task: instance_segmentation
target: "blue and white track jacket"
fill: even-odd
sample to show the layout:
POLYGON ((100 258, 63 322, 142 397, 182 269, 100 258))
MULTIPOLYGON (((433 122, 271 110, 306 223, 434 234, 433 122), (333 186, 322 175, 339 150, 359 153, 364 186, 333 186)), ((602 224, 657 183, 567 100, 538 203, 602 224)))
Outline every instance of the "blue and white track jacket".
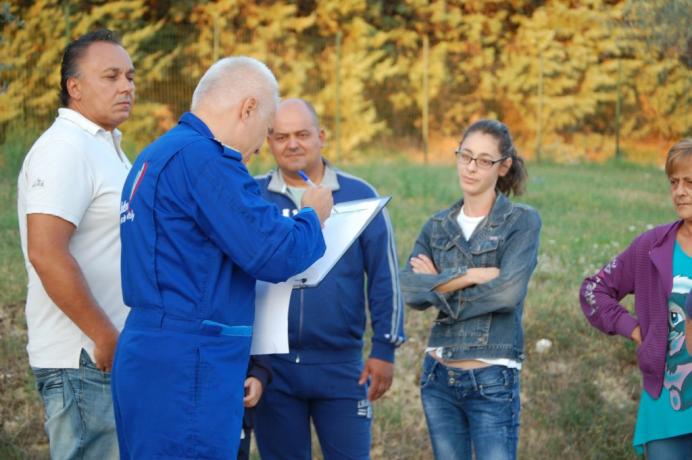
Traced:
MULTIPOLYGON (((394 237, 390 221, 384 209, 373 220, 318 286, 312 288, 294 289, 289 307, 289 336, 290 354, 276 357, 302 363, 338 363, 361 359, 366 320, 366 304, 369 309, 373 331, 371 357, 393 362, 395 349, 405 340, 403 324, 404 314, 398 275, 398 264, 394 237)), ((326 163, 322 185, 332 190, 335 203, 376 197, 377 193, 373 187, 363 180, 337 170, 326 163)), ((285 216, 293 216, 298 210, 279 171, 274 170, 263 176, 257 177, 264 198, 276 204, 285 216)))

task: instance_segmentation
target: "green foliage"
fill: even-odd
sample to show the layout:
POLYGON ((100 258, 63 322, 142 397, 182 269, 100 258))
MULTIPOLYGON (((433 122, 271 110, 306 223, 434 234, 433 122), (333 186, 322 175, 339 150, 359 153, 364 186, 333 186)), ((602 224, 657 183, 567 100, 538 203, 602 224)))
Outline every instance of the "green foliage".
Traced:
POLYGON ((12 123, 9 130, 13 134, 2 144, 0 144, 0 178, 15 180, 19 172, 23 160, 30 147, 40 134, 40 130, 23 127, 18 123, 12 123))
MULTIPOLYGON (((107 26, 121 35, 124 47, 128 50, 137 70, 137 86, 144 94, 151 93, 156 84, 169 77, 176 51, 166 53, 162 50, 152 49, 152 43, 162 29, 163 21, 150 21, 146 16, 148 9, 147 2, 140 0, 120 0, 98 4, 75 2, 60 2, 56 0, 38 0, 23 10, 17 5, 5 6, 5 17, 17 18, 3 23, 0 45, 0 104, 5 108, 0 113, 0 133, 8 131, 8 123, 13 121, 35 126, 45 125, 52 120, 59 106, 60 66, 63 51, 68 41, 96 28, 107 26)), ((137 126, 131 120, 129 124, 135 132, 146 133, 149 141, 152 134, 159 134, 165 131, 155 122, 168 111, 165 105, 145 99, 138 105, 137 114, 145 126, 137 126), (160 129, 149 131, 152 124, 148 117, 154 118, 154 126, 160 129)), ((170 112, 167 119, 159 124, 169 127, 172 122, 170 112)))
POLYGON ((626 21, 633 29, 647 32, 643 37, 649 45, 663 52, 671 51, 682 59, 688 68, 692 65, 692 50, 690 42, 692 38, 692 29, 690 29, 690 16, 692 12, 692 0, 627 0, 624 17, 626 21))
POLYGON ((380 83, 387 73, 387 60, 385 51, 380 48, 382 35, 358 15, 366 10, 363 2, 318 2, 311 12, 300 12, 297 5, 281 3, 259 5, 252 3, 239 3, 231 0, 197 5, 191 10, 191 19, 199 31, 199 36, 185 47, 184 56, 191 75, 198 78, 215 59, 226 55, 241 54, 253 56, 265 61, 278 74, 282 93, 286 97, 308 97, 323 116, 322 121, 326 127, 333 126, 336 101, 336 72, 340 74, 340 110, 342 122, 341 146, 346 153, 369 141, 384 130, 386 125, 378 116, 371 98, 373 85, 380 83), (338 63, 335 54, 335 37, 337 30, 342 32, 344 45, 338 63))
POLYGON ((594 0, 583 2, 514 0, 450 2, 443 0, 364 1, 360 0, 310 2, 289 0, 273 2, 222 0, 203 2, 154 2, 150 0, 121 0, 110 2, 39 0, 28 2, 3 3, 0 25, 0 142, 12 119, 41 127, 53 118, 58 104, 59 60, 66 41, 98 26, 107 26, 121 33, 137 69, 138 100, 131 120, 122 127, 134 135, 137 150, 164 131, 188 107, 194 85, 212 62, 226 55, 245 54, 264 60, 277 74, 284 97, 306 96, 316 106, 325 128, 332 133, 327 155, 333 155, 338 143, 344 159, 355 159, 359 150, 389 138, 402 139, 403 148, 420 135, 424 104, 428 104, 430 132, 435 139, 456 138, 469 122, 481 117, 502 118, 526 146, 538 140, 547 157, 562 162, 611 155, 612 148, 586 155, 574 148, 575 135, 613 137, 617 87, 621 89, 622 110, 621 137, 632 141, 671 141, 690 133, 690 101, 692 94, 690 23, 690 1, 594 0), (427 68, 422 55, 424 37, 431 44, 427 68), (428 97, 423 96, 423 79, 428 81, 428 97), (340 122, 339 138, 335 140, 337 115, 340 122))
POLYGON ((523 120, 518 131, 519 135, 532 133, 540 123, 544 131, 567 133, 586 128, 587 123, 594 124, 593 118, 603 106, 614 101, 615 69, 610 63, 618 53, 617 38, 611 35, 608 25, 616 10, 594 9, 592 4, 570 8, 558 2, 539 7, 531 17, 517 15, 512 18, 518 28, 503 57, 505 63, 500 73, 500 84, 505 95, 506 120, 523 120))

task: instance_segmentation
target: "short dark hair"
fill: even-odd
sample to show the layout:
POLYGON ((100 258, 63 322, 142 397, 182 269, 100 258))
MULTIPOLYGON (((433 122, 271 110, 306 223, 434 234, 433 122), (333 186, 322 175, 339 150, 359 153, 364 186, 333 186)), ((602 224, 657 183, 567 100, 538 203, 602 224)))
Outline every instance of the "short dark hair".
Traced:
POLYGON ((509 171, 503 176, 498 178, 496 188, 505 195, 514 194, 515 196, 523 194, 528 176, 524 162, 518 154, 510 133, 506 125, 500 121, 487 119, 483 119, 474 123, 466 129, 462 137, 461 144, 471 133, 480 132, 492 136, 498 143, 498 148, 501 156, 511 158, 512 164, 509 171))
POLYGON ((69 43, 65 49, 62 60, 61 65, 60 101, 63 106, 68 106, 70 98, 67 88, 67 80, 78 75, 78 62, 84 55, 89 46, 93 43, 98 42, 107 42, 122 46, 120 39, 115 33, 106 28, 92 31, 84 35, 69 43))

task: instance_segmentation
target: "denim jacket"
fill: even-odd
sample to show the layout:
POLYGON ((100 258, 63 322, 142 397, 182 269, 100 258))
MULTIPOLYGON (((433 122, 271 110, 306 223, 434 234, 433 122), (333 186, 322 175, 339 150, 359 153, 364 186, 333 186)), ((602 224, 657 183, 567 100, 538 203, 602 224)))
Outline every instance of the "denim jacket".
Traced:
POLYGON ((522 315, 529 279, 536 266, 541 222, 539 215, 533 208, 520 204, 514 204, 499 191, 491 212, 478 226, 467 242, 456 219, 463 203, 463 199, 447 209, 437 213, 425 224, 414 246, 411 257, 424 253, 432 260, 439 271, 438 275, 414 274, 408 262, 401 274, 402 290, 407 304, 414 309, 424 310, 434 305, 439 311, 428 342, 428 347, 444 347, 443 358, 448 360, 505 358, 522 361, 524 357, 522 315), (501 275, 491 281, 444 294, 436 292, 434 288, 461 275, 472 267, 498 267, 501 275))

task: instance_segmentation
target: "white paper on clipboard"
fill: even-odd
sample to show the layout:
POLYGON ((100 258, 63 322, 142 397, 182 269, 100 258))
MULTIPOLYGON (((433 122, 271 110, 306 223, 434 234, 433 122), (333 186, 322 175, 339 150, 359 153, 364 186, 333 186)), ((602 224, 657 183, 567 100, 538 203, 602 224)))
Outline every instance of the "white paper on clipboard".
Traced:
POLYGON ((378 197, 369 199, 344 202, 335 205, 332 213, 326 221, 322 230, 326 246, 325 254, 306 270, 292 277, 294 288, 311 287, 318 285, 373 219, 391 199, 391 197, 378 197))
POLYGON ((288 312, 293 282, 273 283, 257 281, 255 291, 255 315, 251 348, 252 355, 289 353, 288 337, 288 312))

